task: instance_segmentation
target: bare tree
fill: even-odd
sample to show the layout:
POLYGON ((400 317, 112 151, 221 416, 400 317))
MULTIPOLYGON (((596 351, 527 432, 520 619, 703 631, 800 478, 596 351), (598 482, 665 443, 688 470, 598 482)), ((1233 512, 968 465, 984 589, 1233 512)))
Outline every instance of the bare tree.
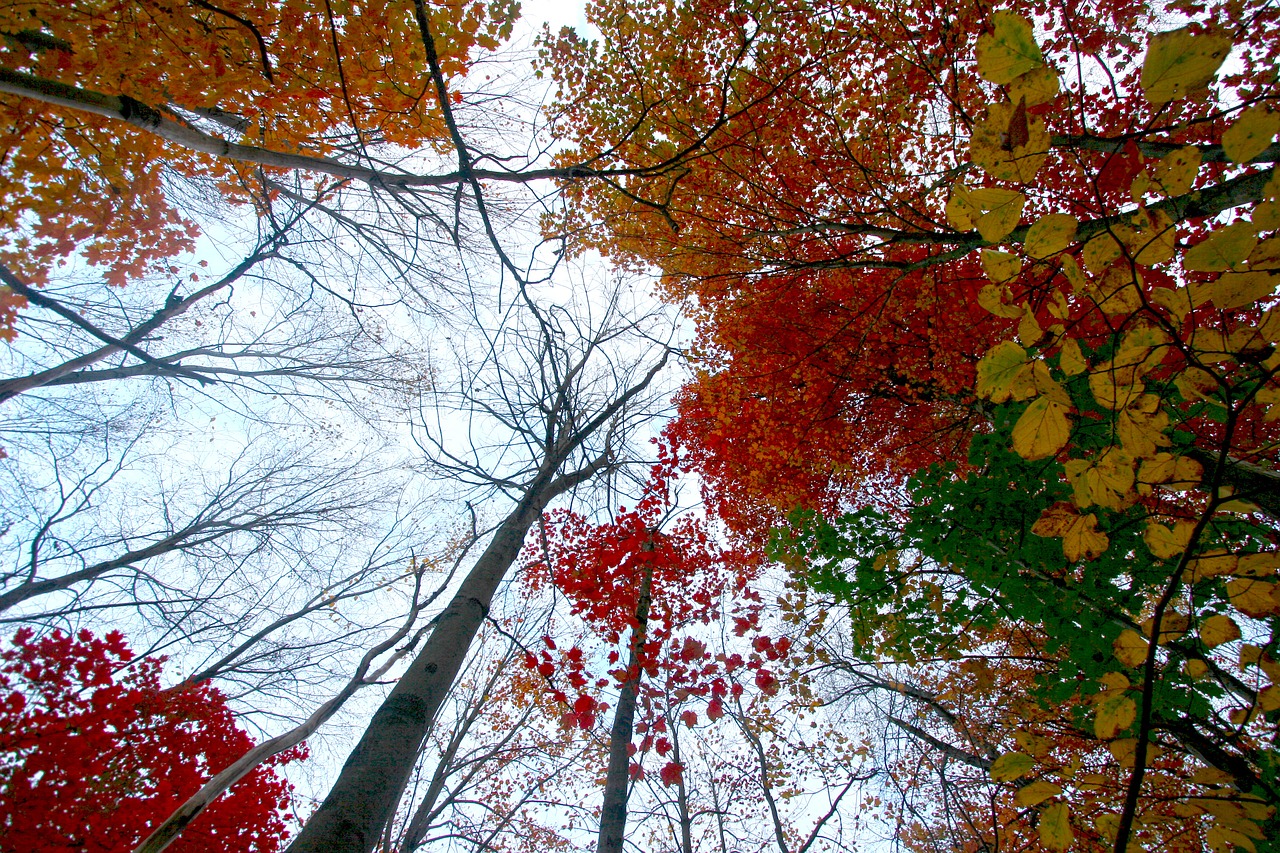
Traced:
POLYGON ((565 309, 538 309, 522 287, 515 305, 504 308, 475 369, 460 373, 454 389, 437 389, 429 416, 420 419, 418 438, 439 473, 472 486, 493 498, 504 496, 513 504, 489 535, 489 543, 435 622, 430 638, 374 716, 324 802, 291 846, 291 851, 370 851, 378 844, 390 822, 429 729, 487 615, 495 592, 519 555, 526 533, 548 504, 625 461, 624 446, 632 430, 650 414, 648 391, 667 360, 666 346, 654 357, 644 327, 620 314, 617 301, 610 301, 592 327, 565 309))

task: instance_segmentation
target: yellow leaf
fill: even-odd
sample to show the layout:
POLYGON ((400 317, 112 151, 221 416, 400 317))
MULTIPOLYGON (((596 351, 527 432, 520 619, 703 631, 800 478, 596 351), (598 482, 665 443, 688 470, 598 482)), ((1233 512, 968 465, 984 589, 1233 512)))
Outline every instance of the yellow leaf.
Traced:
POLYGON ((1100 275, 1109 265, 1120 257, 1122 253, 1122 246, 1112 234, 1104 232, 1092 238, 1085 244, 1082 254, 1082 261, 1085 267, 1091 274, 1100 275))
MULTIPOLYGON (((1179 638, 1186 632, 1190 625, 1190 619, 1186 614, 1171 610, 1165 612, 1162 617, 1158 645, 1165 645, 1179 638)), ((1150 637, 1154 624, 1154 618, 1148 618, 1142 622, 1141 626, 1144 634, 1150 637)))
POLYGON ((1215 282, 1192 285, 1193 300, 1197 306, 1203 302, 1210 301, 1219 309, 1226 310, 1253 306, 1257 301, 1274 296, 1276 285, 1276 278, 1266 272, 1247 272, 1243 273, 1225 272, 1215 282))
POLYGON ((1074 257, 1068 255, 1060 257, 1061 271, 1071 285, 1073 292, 1079 294, 1087 292, 1092 286, 1074 257))
POLYGON ((1060 90, 1060 76, 1057 70, 1047 66, 1040 66, 1018 77, 1009 84, 1009 98, 1012 103, 1024 102, 1029 107, 1050 102, 1057 96, 1060 90))
POLYGON ((1157 34, 1151 38, 1143 65, 1140 84, 1148 101, 1158 106, 1197 90, 1208 84, 1231 49, 1230 37, 1211 33, 1199 35, 1192 34, 1187 27, 1174 31, 1157 34))
POLYGON ((1129 229, 1121 232, 1134 263, 1149 266, 1154 266, 1166 263, 1173 259, 1176 250, 1177 238, 1176 228, 1171 218, 1161 210, 1149 211, 1142 209, 1131 216, 1129 229))
MULTIPOLYGON (((1122 767, 1128 768, 1133 766, 1136 746, 1136 738, 1124 738, 1111 741, 1108 745, 1109 750, 1118 764, 1122 767)), ((1148 760, 1152 759, 1150 747, 1148 747, 1148 760)))
POLYGON ((976 48, 977 69, 980 75, 987 80, 998 85, 1008 84, 1018 77, 1044 65, 1043 56, 1034 38, 1031 25, 1027 20, 1012 12, 1001 10, 992 15, 992 32, 982 35, 978 40, 976 48))
POLYGON ((1067 339, 1062 346, 1059 362, 1060 369, 1068 376, 1078 375, 1086 370, 1088 365, 1083 356, 1078 342, 1074 339, 1067 339))
POLYGON ((1203 621, 1199 629, 1199 637, 1206 647, 1211 648, 1239 639, 1241 635, 1239 628, 1229 616, 1218 614, 1209 617, 1203 621))
POLYGON ((980 360, 977 366, 977 381, 975 389, 978 396, 999 404, 1012 399, 1021 401, 1035 395, 1025 350, 1012 341, 1002 341, 991 348, 980 360))
POLYGON ((1243 726, 1257 719, 1261 715, 1261 711, 1256 705, 1248 708, 1238 708, 1230 710, 1227 715, 1228 720, 1234 725, 1239 726, 1243 726))
POLYGON ((1190 367, 1175 377, 1175 385, 1185 401, 1207 400, 1214 401, 1219 400, 1220 386, 1215 374, 1197 367, 1190 367))
POLYGON ((1280 203, 1272 201, 1265 201, 1256 205, 1251 214, 1251 220, 1260 232, 1280 229, 1280 203))
POLYGON ((1197 797, 1191 801, 1216 818, 1219 825, 1236 830, 1250 837, 1260 839, 1265 838, 1251 816, 1256 814, 1256 819, 1265 820, 1269 815, 1265 805, 1255 800, 1245 799, 1229 799, 1218 797, 1197 797))
POLYGON ((1280 686, 1276 685, 1271 685, 1258 692, 1258 706, 1264 713, 1268 713, 1280 709, 1280 686))
POLYGON ((1105 552, 1109 544, 1108 536, 1097 529, 1095 514, 1082 515, 1069 505, 1059 504, 1045 510, 1032 527, 1032 533, 1045 538, 1062 538, 1064 553, 1068 560, 1074 562, 1082 558, 1093 559, 1105 552))
POLYGON ((1045 395, 1051 400, 1068 409, 1072 406, 1071 398, 1064 388, 1051 376, 1048 366, 1044 361, 1036 360, 1031 365, 1032 384, 1037 395, 1045 395))
POLYGON ((1064 466, 1066 475, 1073 488, 1073 502, 1081 509, 1096 505, 1112 509, 1123 509, 1133 504, 1137 497, 1134 491, 1135 471, 1132 457, 1120 449, 1112 447, 1097 457, 1069 460, 1064 466))
MULTIPOLYGON (((1142 411, 1132 404, 1121 411, 1116 424, 1117 434, 1125 451, 1136 459, 1148 458, 1157 454, 1157 448, 1169 446, 1172 441, 1163 433, 1169 426, 1169 416, 1161 411, 1150 413, 1142 411)), ((1141 403, 1148 399, 1159 400, 1155 395, 1142 395, 1133 403, 1141 403)))
POLYGON ((1184 270, 1208 272, 1228 270, 1245 261, 1257 244, 1257 234, 1251 222, 1239 222, 1213 231, 1205 240, 1187 250, 1183 259, 1184 270))
POLYGON ((1135 668, 1145 663, 1149 645, 1147 640, 1135 631, 1130 629, 1125 629, 1113 643, 1113 651, 1116 657, 1121 663, 1130 668, 1135 668))
POLYGON ((1161 524, 1149 521, 1143 537, 1144 541, 1153 555, 1161 559, 1172 559, 1180 557, 1186 549, 1195 526, 1192 522, 1183 521, 1176 523, 1172 529, 1161 524))
POLYGON ((1142 308, 1142 281, 1140 269, 1132 265, 1114 265, 1105 271, 1097 283, 1094 301, 1105 313, 1113 315, 1130 314, 1142 308))
POLYGON ((1000 756, 991 764, 989 771, 991 778, 996 782, 1016 780, 1027 774, 1034 766, 1034 761, 1030 756, 1017 752, 1009 752, 1000 756))
MULTIPOLYGON (((1122 691, 1132 686, 1130 681, 1124 673, 1114 671, 1103 674, 1099 679, 1100 684, 1102 684, 1106 690, 1113 691, 1122 691)), ((1094 702, 1098 701, 1107 694, 1101 693, 1094 696, 1094 702)))
POLYGON ((1023 247, 1027 255, 1035 259, 1044 259, 1056 254, 1067 248, 1074 241, 1078 224, 1078 218, 1067 214, 1054 213, 1043 216, 1029 227, 1023 247))
POLYGON ((1190 291, 1185 287, 1155 287, 1150 294, 1151 301, 1169 311, 1176 323, 1180 324, 1185 321, 1186 316, 1194 307, 1191 302, 1190 291))
POLYGON ((1070 422, 1067 416, 1068 407, 1045 395, 1033 401, 1014 426, 1012 435, 1014 451, 1026 460, 1036 460, 1052 456, 1067 445, 1070 434, 1070 422))
POLYGON ((1199 149, 1193 145, 1167 153, 1155 167, 1154 179, 1161 187, 1166 195, 1171 197, 1181 195, 1189 192, 1198 173, 1202 158, 1199 149))
POLYGON ((1183 667, 1188 676, 1194 679, 1198 679, 1203 677, 1209 672, 1209 668, 1205 662, 1198 659, 1189 659, 1184 663, 1183 667))
POLYGON ((1118 815, 1110 813, 1103 813, 1096 818, 1094 823, 1100 835, 1109 841, 1114 839, 1118 830, 1120 819, 1118 815))
POLYGON ((1145 385, 1131 375, 1112 369, 1110 364, 1104 364, 1089 375, 1088 381, 1091 392, 1099 405, 1110 410, 1122 409, 1145 392, 1145 385))
POLYGON ((1239 831, 1226 827, 1215 825, 1209 828, 1206 834, 1205 839, 1208 846, 1215 853, 1229 853, 1233 850, 1238 848, 1246 850, 1250 853, 1256 853, 1256 847, 1248 837, 1239 831))
POLYGON ((1022 261, 1016 255, 998 250, 988 248, 982 250, 980 254, 982 264, 985 272, 990 280, 996 284, 1002 284, 1015 278, 1022 272, 1022 261))
POLYGON ((1047 156, 1051 140, 1044 121, 1040 116, 1026 115, 1026 143, 1010 147, 1010 126, 1014 119, 1015 104, 1009 103, 989 104, 985 118, 975 124, 970 139, 970 152, 973 162, 996 179, 1028 184, 1032 182, 1047 156))
MULTIPOLYGON (((1272 237, 1260 242, 1256 248, 1249 255, 1248 261, 1251 269, 1255 271, 1268 270, 1280 270, 1280 237, 1272 237)), ((1254 225, 1255 229, 1262 230, 1262 226, 1257 222, 1255 217, 1254 225)))
POLYGON ((1242 578, 1227 582, 1226 587, 1232 604, 1247 616, 1258 618, 1280 614, 1280 602, 1277 598, 1277 587, 1274 583, 1252 579, 1242 578))
POLYGON ((1074 837, 1070 824, 1070 816, 1068 804, 1059 802, 1049 806, 1041 813, 1038 825, 1038 831, 1041 843, 1046 848, 1053 851, 1065 851, 1071 847, 1074 837))
POLYGON ((990 243, 996 243, 1004 239, 1017 227, 1025 201, 1025 196, 1019 192, 995 188, 984 188, 972 192, 971 196, 986 212, 977 219, 976 227, 983 239, 990 243))
POLYGON ((1040 780, 1031 783, 1019 789, 1015 796, 1015 803, 1022 807, 1031 807, 1039 804, 1045 800, 1061 793, 1063 789, 1058 785, 1047 781, 1040 780))
POLYGON ((1033 312, 1027 307, 1023 313, 1017 331, 1018 342, 1028 348, 1034 347, 1044 337, 1044 332, 1038 323, 1033 312))
POLYGON ((1202 580, 1234 573, 1238 564, 1238 556, 1221 550, 1216 550, 1204 554, 1190 561, 1188 568, 1190 582, 1196 583, 1202 580))
POLYGON ((1076 787, 1082 790, 1089 791, 1100 791, 1114 786, 1111 778, 1105 774, 1091 773, 1081 775, 1075 778, 1076 787))
POLYGON ((1234 573, 1242 577, 1265 578, 1274 576, 1280 567, 1280 552, 1272 551, 1239 555, 1237 567, 1234 573))
POLYGON ((1015 740, 1023 751, 1037 758, 1041 758, 1048 754, 1052 746, 1052 740, 1024 731, 1020 730, 1014 733, 1015 740))
POLYGON ((946 212, 948 220, 952 227, 959 231, 968 231, 973 229, 977 219, 981 215, 981 211, 970 197, 970 191, 963 182, 958 182, 954 185, 946 207, 946 212))
POLYGON ((987 284, 982 287, 978 295, 978 302, 980 306, 996 316, 1007 318, 1015 318, 1023 316, 1024 308, 1020 306, 1010 305, 1004 301, 1008 294, 1006 289, 993 284, 987 284))
POLYGON ((1096 736, 1103 740, 1112 740, 1123 730, 1128 728, 1136 718, 1136 704, 1121 691, 1107 691, 1097 705, 1094 729, 1096 736))
POLYGON ((1280 114, 1270 112, 1264 105, 1258 104, 1244 111, 1231 126, 1223 133, 1222 142, 1224 152, 1228 158, 1237 163, 1246 163, 1265 151, 1271 144, 1280 128, 1280 114))

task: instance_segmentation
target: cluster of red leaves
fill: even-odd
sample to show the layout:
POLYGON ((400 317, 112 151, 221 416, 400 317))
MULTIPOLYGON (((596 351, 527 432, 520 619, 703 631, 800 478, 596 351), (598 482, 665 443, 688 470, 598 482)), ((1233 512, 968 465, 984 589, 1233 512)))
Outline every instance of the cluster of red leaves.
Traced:
MULTIPOLYGON (((83 630, 74 637, 58 632, 39 638, 24 627, 0 656, 0 819, 5 849, 105 853, 132 850, 164 818, 212 777, 254 745, 238 726, 224 696, 207 682, 164 690, 160 685, 161 660, 135 660, 119 631, 100 639, 83 630)), ((286 837, 285 815, 291 807, 292 787, 274 771, 275 766, 307 756, 303 745, 257 769, 197 818, 169 849, 182 853, 268 853, 282 848, 286 837)))
POLYGON ((963 457, 964 443, 972 428, 965 407, 978 359, 992 343, 1007 335, 1009 323, 980 308, 976 295, 986 280, 974 257, 955 264, 945 285, 926 273, 840 270, 812 270, 775 276, 758 283, 768 291, 736 294, 730 309, 712 308, 703 315, 702 370, 679 394, 679 417, 673 429, 708 485, 706 492, 719 516, 739 529, 799 505, 828 509, 856 495, 866 499, 889 493, 908 474, 934 462, 963 457))
MULTIPOLYGON (((736 602, 731 616, 737 636, 760 631, 761 598, 749 587, 760 566, 760 554, 718 545, 701 519, 687 514, 665 530, 660 530, 669 508, 669 485, 675 474, 674 453, 664 448, 664 461, 655 466, 644 494, 634 509, 621 508, 611 521, 598 525, 569 510, 554 511, 543 521, 542 534, 525 548, 526 582, 535 590, 552 585, 569 600, 572 611, 590 625, 607 648, 607 678, 591 672, 604 654, 586 654, 578 645, 562 651, 551 637, 544 637, 544 649, 526 654, 524 664, 546 678, 555 700, 565 707, 564 724, 588 729, 608 706, 592 693, 639 677, 642 714, 635 731, 643 737, 637 751, 656 750, 664 758, 672 747, 664 737, 667 707, 698 697, 706 701, 705 715, 713 721, 725 714, 724 698, 744 691, 734 673, 749 671, 761 690, 777 690, 777 681, 767 667, 785 651, 787 641, 756 636, 752 653, 712 654, 705 642, 689 635, 686 628, 719 620, 726 597, 736 602), (634 632, 644 574, 650 574, 650 609, 638 658, 638 672, 629 671, 623 659, 634 632)), ((679 717, 688 727, 698 724, 698 712, 686 708, 679 717)))

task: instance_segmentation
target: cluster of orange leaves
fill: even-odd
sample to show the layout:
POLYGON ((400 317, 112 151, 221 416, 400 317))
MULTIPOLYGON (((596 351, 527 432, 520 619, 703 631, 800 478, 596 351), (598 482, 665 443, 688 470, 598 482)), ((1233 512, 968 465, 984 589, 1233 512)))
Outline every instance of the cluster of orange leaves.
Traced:
MULTIPOLYGON (((222 118, 203 127, 229 141, 285 152, 330 155, 339 143, 420 147, 443 139, 445 131, 426 69, 425 51, 409 4, 334 0, 318 3, 270 0, 87 0, 64 3, 15 1, 0 4, 0 68, 93 93, 130 98, 180 121, 196 120, 194 111, 216 111, 222 118)), ((0 260, 31 283, 42 284, 75 254, 99 269, 109 283, 120 286, 193 247, 198 230, 171 198, 171 182, 181 179, 213 186, 232 202, 264 205, 270 200, 259 170, 178 148, 121 122, 4 93, 0 108, 0 260)), ((430 14, 445 75, 464 73, 472 48, 492 48, 509 33, 517 6, 507 0, 435 4, 430 14)), ((12 338, 12 322, 20 301, 6 291, 0 303, 0 333, 12 338)))

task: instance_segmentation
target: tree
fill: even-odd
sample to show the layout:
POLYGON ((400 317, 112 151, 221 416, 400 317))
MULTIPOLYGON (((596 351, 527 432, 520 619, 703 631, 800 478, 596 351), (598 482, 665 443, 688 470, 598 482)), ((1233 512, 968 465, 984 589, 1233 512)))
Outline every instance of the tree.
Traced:
MULTIPOLYGON (((676 725, 666 702, 669 694, 711 696, 704 712, 713 719, 723 715, 729 689, 726 677, 736 667, 722 656, 717 663, 703 642, 686 633, 690 625, 714 621, 727 592, 745 593, 759 566, 758 555, 715 546, 701 521, 687 514, 664 532, 668 516, 676 510, 672 493, 678 461, 674 449, 663 444, 635 509, 621 508, 608 523, 594 525, 573 512, 556 512, 544 520, 531 569, 533 586, 550 583, 567 597, 572 611, 604 638, 607 646, 617 646, 626 632, 625 652, 614 647, 607 656, 610 664, 626 663, 608 673, 619 690, 613 717, 597 847, 598 853, 618 853, 626 837, 628 783, 643 772, 631 756, 638 751, 632 741, 639 704, 643 698, 641 753, 656 749, 660 757, 669 755, 674 744, 661 733, 676 725)), ((610 679, 589 678, 582 649, 575 646, 559 653, 558 663, 549 653, 558 651, 554 639, 547 637, 540 657, 527 653, 525 665, 550 679, 562 666, 568 686, 580 694, 571 702, 564 690, 555 690, 555 700, 570 708, 565 719, 584 730, 591 729, 606 706, 584 689, 593 681, 595 690, 610 684, 610 679)), ((677 756, 667 761, 658 774, 666 785, 680 785, 682 767, 677 756)), ((764 678, 771 678, 757 655, 747 665, 764 678)), ((699 712, 689 709, 679 716, 689 728, 697 723, 699 712)), ((758 621, 758 608, 750 608, 739 618, 749 625, 758 621)))
MULTIPOLYGON (((1157 159, 1175 147, 1202 145, 1197 202, 1151 202, 1174 223, 1192 223, 1261 195, 1266 169, 1238 181, 1219 166, 1225 118, 1194 120, 1174 141, 1166 129, 1177 106, 1128 108, 1140 94, 1142 27, 1156 22, 1141 4, 1056 5, 1046 11, 1044 54, 1012 72, 996 72, 1001 90, 974 71, 974 55, 993 18, 979 6, 822 6, 783 2, 734 7, 708 3, 597 6, 607 40, 593 50, 569 37, 548 42, 548 72, 562 85, 560 125, 577 143, 563 158, 640 169, 668 162, 668 170, 631 181, 623 194, 594 183, 568 185, 563 230, 630 263, 658 265, 670 296, 697 300, 703 370, 683 395, 684 428, 726 511, 750 518, 752 508, 811 504, 900 481, 905 471, 958 455, 980 414, 965 404, 979 356, 1014 330, 1023 314, 1016 294, 1025 294, 1043 329, 1061 321, 1049 315, 1053 287, 1034 277, 1056 265, 1051 257, 1033 257, 1019 278, 988 279, 979 249, 998 242, 1021 247, 1027 232, 1017 227, 1024 202, 1029 223, 1049 211, 1076 217, 1075 246, 1117 223, 1130 190, 1114 182, 1137 162, 1123 153, 1129 140, 1157 159), (1036 144, 1026 156, 999 148, 1019 99, 1036 144), (1016 183, 1030 194, 978 196, 993 208, 964 208, 960 200, 975 181, 993 190, 1016 183), (1076 57, 1089 50, 1116 80, 1115 87, 1096 87, 1076 57), (674 164, 671 152, 696 147, 702 153, 674 164)), ((1227 84, 1248 103, 1267 91, 1266 67, 1275 47, 1262 27, 1239 30, 1246 65, 1227 84)), ((1226 20, 1205 9, 1203 20, 1226 20)), ((1254 154, 1264 164, 1274 150, 1254 154)))
POLYGON ((541 310, 522 290, 514 307, 499 305, 499 323, 482 362, 458 379, 458 393, 437 387, 435 394, 458 408, 446 429, 443 405, 427 410, 418 437, 437 469, 456 481, 474 483, 491 500, 495 494, 508 496, 512 506, 490 532, 488 543, 435 621, 431 635, 374 716, 324 801, 289 850, 371 851, 395 816, 396 808, 434 718, 463 663, 475 635, 486 620, 494 594, 518 558, 527 532, 553 500, 613 469, 634 425, 648 418, 646 393, 668 360, 666 349, 643 369, 645 353, 630 362, 614 360, 613 348, 624 346, 630 336, 649 337, 648 325, 620 315, 612 300, 597 317, 594 327, 580 326, 562 309, 541 310), (464 431, 459 449, 453 449, 460 424, 464 431), (490 455, 487 444, 496 440, 496 448, 490 455))
MULTIPOLYGON (((418 73, 424 55, 412 9, 371 4, 310 6, 276 2, 176 3, 158 1, 142 4, 91 2, 37 10, 12 6, 0 26, 6 35, 1 56, 7 150, 4 207, 26 215, 7 222, 5 262, 18 277, 44 284, 54 263, 79 251, 117 286, 192 245, 195 229, 170 200, 165 177, 211 177, 223 191, 245 203, 269 205, 261 173, 228 160, 256 145, 263 154, 247 162, 289 168, 301 160, 317 163, 345 151, 371 157, 371 146, 389 144, 412 148, 444 135, 440 117, 426 110, 435 94, 418 73)), ((515 10, 507 4, 439 7, 434 25, 446 37, 436 61, 444 74, 460 74, 475 43, 491 47, 509 30, 515 10)), ((22 305, 16 294, 9 294, 8 305, 22 305)))
MULTIPOLYGON (((1274 8, 1260 4, 1179 4, 1180 29, 1143 4, 1103 3, 1040 8, 821 7, 808 3, 644 5, 598 4, 607 41, 592 48, 567 36, 549 42, 574 158, 647 167, 690 144, 703 153, 615 192, 590 183, 571 187, 563 227, 633 263, 660 265, 670 294, 697 300, 707 370, 685 394, 678 433, 692 446, 722 517, 758 535, 795 504, 835 512, 853 502, 893 504, 905 535, 880 544, 860 584, 882 584, 892 553, 914 551, 960 572, 967 584, 961 616, 988 627, 999 617, 1025 621, 1062 668, 1041 678, 1042 700, 1088 708, 1097 738, 1113 742, 1132 735, 1133 758, 1108 837, 1123 852, 1151 786, 1146 767, 1153 732, 1182 730, 1183 747, 1232 776, 1254 817, 1215 826, 1215 846, 1243 845, 1274 812, 1271 759, 1258 745, 1274 732, 1269 676, 1246 685, 1227 669, 1234 652, 1262 663, 1275 623, 1275 390, 1276 149, 1274 8), (1235 46, 1240 63, 1217 73, 1235 46)), ((893 621, 918 651, 937 647, 926 597, 895 600, 893 621)), ((1074 810, 1064 800, 1044 808, 1050 846, 1065 846, 1074 810)))
MULTIPOLYGON (((122 635, 115 631, 100 640, 85 630, 73 637, 57 632, 39 639, 27 628, 18 630, 0 668, 0 816, 8 843, 32 849, 110 851, 130 848, 143 838, 152 823, 253 743, 238 726, 224 696, 207 682, 164 690, 160 684, 160 662, 154 659, 135 661, 122 635)), ((291 807, 292 789, 273 768, 306 756, 306 747, 295 747, 252 773, 193 826, 176 850, 237 851, 281 849, 286 833, 285 816, 291 807)))

